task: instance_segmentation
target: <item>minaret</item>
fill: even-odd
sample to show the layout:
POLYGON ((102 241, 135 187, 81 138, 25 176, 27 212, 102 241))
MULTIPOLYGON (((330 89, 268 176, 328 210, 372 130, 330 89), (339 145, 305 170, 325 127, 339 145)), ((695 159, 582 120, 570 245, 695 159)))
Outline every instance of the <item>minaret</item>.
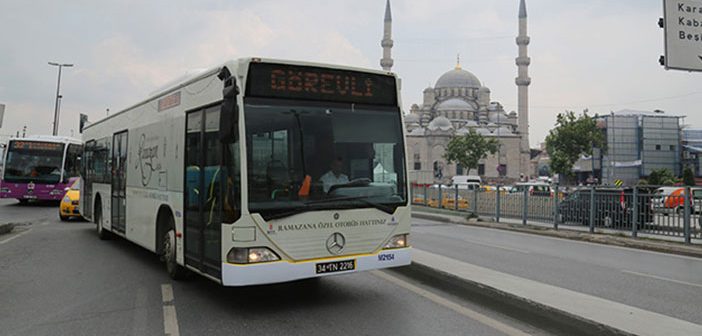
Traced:
POLYGON ((383 38, 381 42, 381 45, 383 49, 383 57, 380 61, 380 64, 383 70, 387 71, 391 71, 394 62, 391 56, 391 48, 393 47, 392 32, 392 21, 390 5, 390 1, 386 0, 386 5, 384 23, 384 31, 383 38))
POLYGON ((525 0, 520 0, 519 11, 519 34, 516 41, 520 53, 516 59, 516 64, 518 67, 518 76, 515 83, 518 87, 518 130, 521 136, 520 149, 520 173, 527 177, 531 175, 530 166, 529 126, 528 117, 529 110, 528 97, 528 88, 532 80, 528 75, 528 67, 530 64, 530 59, 527 54, 527 49, 530 39, 527 35, 527 14, 525 0))

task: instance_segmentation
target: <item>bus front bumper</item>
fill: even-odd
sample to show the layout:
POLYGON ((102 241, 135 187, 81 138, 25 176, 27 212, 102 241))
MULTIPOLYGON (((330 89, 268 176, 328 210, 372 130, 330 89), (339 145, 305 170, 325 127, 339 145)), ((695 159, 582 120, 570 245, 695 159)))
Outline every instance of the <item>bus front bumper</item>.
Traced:
POLYGON ((241 286, 267 284, 285 282, 302 279, 350 273, 409 265, 411 261, 411 247, 397 249, 383 250, 377 254, 365 255, 347 256, 335 258, 328 258, 297 262, 284 261, 244 265, 222 263, 222 286, 241 286), (317 274, 317 264, 324 264, 355 259, 355 269, 351 270, 329 273, 317 274))

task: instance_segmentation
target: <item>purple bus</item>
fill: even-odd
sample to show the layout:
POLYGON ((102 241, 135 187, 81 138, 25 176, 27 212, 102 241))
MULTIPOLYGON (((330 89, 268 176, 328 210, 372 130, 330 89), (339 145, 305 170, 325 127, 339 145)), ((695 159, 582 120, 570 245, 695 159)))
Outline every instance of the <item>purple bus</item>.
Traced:
POLYGON ((0 177, 0 198, 17 198, 22 204, 32 200, 60 200, 65 193, 65 188, 70 186, 71 182, 80 175, 81 159, 83 147, 80 140, 66 137, 52 136, 34 136, 30 137, 10 139, 5 149, 2 173, 0 177))

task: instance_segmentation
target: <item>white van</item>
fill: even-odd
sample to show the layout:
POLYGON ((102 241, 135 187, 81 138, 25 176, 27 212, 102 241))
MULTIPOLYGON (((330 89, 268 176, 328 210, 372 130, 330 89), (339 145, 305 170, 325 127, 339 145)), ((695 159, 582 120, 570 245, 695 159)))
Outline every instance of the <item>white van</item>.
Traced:
POLYGON ((464 184, 475 184, 477 183, 478 185, 482 184, 482 180, 481 180, 480 176, 474 175, 458 175, 453 177, 452 178, 452 182, 454 185, 457 184, 459 185, 464 184))

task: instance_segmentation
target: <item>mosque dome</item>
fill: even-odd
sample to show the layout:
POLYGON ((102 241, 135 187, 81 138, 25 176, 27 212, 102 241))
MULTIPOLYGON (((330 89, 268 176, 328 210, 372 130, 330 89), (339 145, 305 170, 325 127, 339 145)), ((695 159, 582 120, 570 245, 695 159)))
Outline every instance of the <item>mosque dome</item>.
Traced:
POLYGON ((443 116, 439 116, 435 118, 429 123, 429 124, 427 128, 433 131, 438 130, 447 131, 453 129, 453 127, 450 121, 450 120, 443 116))
POLYGON ((456 98, 452 98, 439 103, 437 107, 437 111, 458 110, 463 111, 472 110, 476 109, 469 103, 464 100, 456 98))
POLYGON ((436 89, 445 88, 481 88, 482 86, 478 78, 472 73, 462 69, 460 67, 456 67, 456 68, 445 73, 437 80, 435 87, 436 89))

